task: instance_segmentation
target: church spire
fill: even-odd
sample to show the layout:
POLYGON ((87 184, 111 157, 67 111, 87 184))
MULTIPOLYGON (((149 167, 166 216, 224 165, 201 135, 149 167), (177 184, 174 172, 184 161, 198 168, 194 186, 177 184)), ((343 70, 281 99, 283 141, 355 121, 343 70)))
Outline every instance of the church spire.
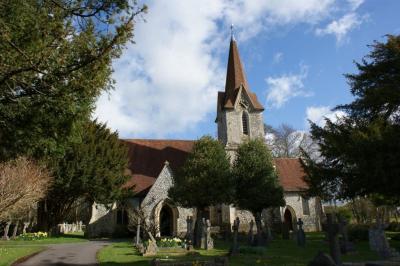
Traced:
POLYGON ((253 106, 256 110, 264 110, 263 106, 259 102, 256 95, 250 91, 247 81, 244 69, 240 57, 239 52, 236 41, 233 35, 233 26, 231 26, 231 38, 230 42, 229 55, 227 67, 227 71, 225 89, 222 106, 224 108, 233 108, 239 92, 239 89, 242 87, 244 91, 248 94, 251 102, 253 106))
POLYGON ((237 45, 235 40, 233 36, 233 29, 232 32, 230 45, 226 79, 225 92, 228 94, 230 94, 240 87, 242 84, 248 90, 248 86, 243 66, 240 57, 237 45))

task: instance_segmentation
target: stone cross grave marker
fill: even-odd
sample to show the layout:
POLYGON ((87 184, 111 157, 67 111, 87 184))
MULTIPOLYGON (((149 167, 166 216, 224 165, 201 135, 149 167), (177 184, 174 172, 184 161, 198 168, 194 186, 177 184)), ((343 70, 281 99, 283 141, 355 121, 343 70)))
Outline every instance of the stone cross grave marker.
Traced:
POLYGON ((327 219, 326 230, 328 237, 329 244, 331 257, 332 257, 335 262, 338 266, 342 265, 340 257, 341 253, 340 252, 339 240, 338 236, 339 232, 339 225, 336 223, 334 214, 328 213, 326 215, 327 219))
POLYGON ((248 243, 249 245, 253 245, 254 243, 254 234, 253 230, 254 226, 254 222, 252 219, 250 222, 250 226, 248 234, 248 243))
POLYGON ((298 218, 298 223, 297 221, 298 229, 296 233, 297 235, 297 245, 300 246, 304 247, 306 243, 306 239, 305 234, 303 229, 303 225, 304 223, 301 218, 298 218))
POLYGON ((207 219, 206 222, 205 230, 206 236, 206 244, 205 249, 208 250, 213 249, 214 247, 214 242, 212 237, 211 236, 211 225, 210 220, 207 219))
POLYGON ((232 225, 233 233, 233 244, 230 251, 230 255, 234 255, 239 254, 238 236, 238 233, 240 222, 239 218, 237 217, 234 222, 233 227, 232 225))
POLYGON ((4 234, 2 238, 4 240, 9 240, 9 239, 8 235, 10 226, 12 222, 10 221, 8 221, 4 230, 4 234))

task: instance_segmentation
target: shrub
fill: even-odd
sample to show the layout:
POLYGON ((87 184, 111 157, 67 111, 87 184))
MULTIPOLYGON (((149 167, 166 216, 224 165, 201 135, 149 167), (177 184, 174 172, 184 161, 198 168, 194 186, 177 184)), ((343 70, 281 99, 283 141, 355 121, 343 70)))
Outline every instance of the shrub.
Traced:
POLYGON ((359 224, 355 225, 349 225, 348 228, 348 235, 350 240, 353 241, 367 241, 369 237, 369 225, 365 224, 359 224))
POLYGON ((17 237, 18 240, 31 241, 44 239, 48 237, 48 236, 47 232, 42 232, 38 231, 40 232, 30 233, 26 233, 22 234, 17 237))
POLYGON ((157 246, 160 247, 180 247, 182 244, 182 240, 178 238, 174 237, 176 238, 163 238, 157 241, 157 246))

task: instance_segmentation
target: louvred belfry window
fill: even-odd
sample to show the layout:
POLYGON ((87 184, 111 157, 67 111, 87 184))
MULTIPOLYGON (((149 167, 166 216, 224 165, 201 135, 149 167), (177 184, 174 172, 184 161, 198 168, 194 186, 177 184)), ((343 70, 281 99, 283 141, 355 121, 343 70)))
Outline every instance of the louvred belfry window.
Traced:
POLYGON ((242 115, 242 120, 243 134, 245 135, 249 135, 249 130, 248 125, 249 127, 248 123, 249 125, 248 121, 249 123, 248 119, 248 116, 246 112, 243 112, 242 115))

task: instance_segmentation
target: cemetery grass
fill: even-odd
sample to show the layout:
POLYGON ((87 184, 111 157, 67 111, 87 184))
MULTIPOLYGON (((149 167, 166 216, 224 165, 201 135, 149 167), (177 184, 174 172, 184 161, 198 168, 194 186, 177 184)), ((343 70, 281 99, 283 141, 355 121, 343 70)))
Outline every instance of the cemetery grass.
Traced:
MULTIPOLYGON (((237 266, 258 265, 279 266, 277 265, 294 266, 300 266, 307 265, 310 260, 316 255, 319 250, 328 252, 328 243, 323 241, 323 235, 320 233, 311 233, 307 235, 307 242, 306 247, 298 247, 293 240, 288 240, 276 239, 267 247, 261 247, 257 248, 246 246, 243 242, 240 246, 244 254, 242 254, 229 258, 229 265, 237 266)), ((141 257, 132 246, 131 241, 127 241, 115 243, 102 249, 98 254, 98 260, 101 266, 142 266, 149 265, 149 261, 155 257, 141 257)), ((231 243, 219 240, 215 240, 215 249, 210 251, 200 250, 196 250, 201 254, 198 256, 189 256, 175 255, 171 253, 158 254, 156 257, 163 260, 180 261, 188 261, 205 260, 220 256, 226 256, 231 243)), ((368 261, 380 259, 375 253, 369 250, 368 242, 360 242, 356 244, 357 252, 349 255, 343 255, 342 260, 346 262, 368 261)))
POLYGON ((11 264, 19 259, 41 251, 45 249, 47 245, 52 244, 56 244, 71 243, 87 241, 87 240, 83 238, 83 235, 70 235, 68 234, 57 237, 49 237, 45 239, 37 240, 7 240, 0 240, 0 266, 7 266, 11 264))

